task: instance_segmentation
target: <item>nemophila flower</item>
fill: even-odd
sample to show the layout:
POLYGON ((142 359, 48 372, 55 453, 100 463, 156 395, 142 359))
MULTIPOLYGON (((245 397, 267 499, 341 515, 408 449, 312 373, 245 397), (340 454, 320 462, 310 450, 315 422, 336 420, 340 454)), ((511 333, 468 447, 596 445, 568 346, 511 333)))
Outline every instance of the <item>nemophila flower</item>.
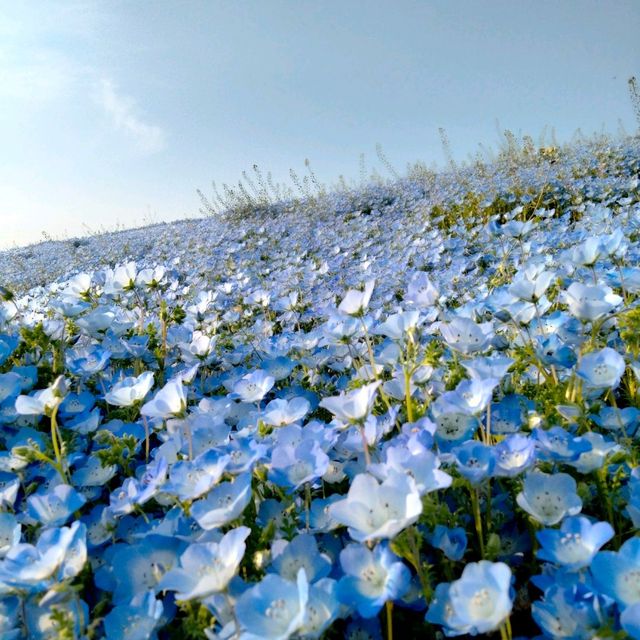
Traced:
POLYGON ((53 527, 62 525, 66 523, 75 511, 79 510, 86 502, 86 499, 71 486, 66 484, 59 484, 48 491, 44 493, 37 493, 32 495, 27 498, 27 513, 35 520, 47 526, 53 527))
POLYGON ((115 406, 126 407, 131 406, 135 403, 143 400, 152 387, 154 382, 153 372, 147 371, 136 377, 128 377, 115 384, 105 395, 105 401, 110 404, 115 406))
POLYGON ((406 473, 415 480, 416 487, 420 495, 450 486, 452 482, 451 476, 440 470, 440 459, 431 450, 421 447, 415 447, 411 449, 407 446, 398 445, 389 447, 385 450, 385 462, 370 465, 368 469, 370 473, 382 480, 396 473, 406 473))
POLYGON ((309 587, 304 570, 300 569, 295 583, 284 579, 276 574, 269 574, 254 586, 246 590, 239 598, 236 604, 236 615, 242 631, 241 637, 245 640, 285 640, 301 629, 305 623, 306 615, 306 609, 309 597, 309 587))
POLYGON ((0 512, 0 559, 4 557, 7 553, 14 545, 18 544, 21 538, 21 525, 17 520, 14 514, 6 512, 0 512))
POLYGON ((447 558, 453 561, 458 561, 462 559, 467 546, 467 537, 465 529, 461 527, 450 528, 438 523, 429 537, 429 541, 432 546, 441 550, 447 558))
POLYGON ((443 626, 447 635, 475 635, 494 631, 509 617, 513 604, 514 593, 511 587, 512 575, 508 566, 500 562, 482 561, 466 565, 460 578, 449 584, 439 583, 426 615, 426 620, 434 624, 439 624, 443 626))
POLYGON ((640 537, 631 537, 616 551, 599 551, 592 560, 590 568, 594 583, 599 591, 615 600, 621 608, 640 603, 640 537))
POLYGON ((599 600, 589 589, 578 584, 568 585, 554 584, 545 591, 544 599, 533 603, 531 609, 533 619, 547 637, 552 638, 564 638, 580 640, 589 640, 596 637, 598 631, 605 621, 605 615, 599 600))
POLYGON ((570 571, 577 571, 590 565, 592 559, 602 546, 612 539, 615 533, 612 526, 606 522, 598 522, 592 523, 588 518, 581 516, 575 516, 564 519, 559 529, 545 529, 535 534, 541 546, 537 553, 538 558, 561 566, 570 571))
POLYGON ((404 300, 408 304, 422 308, 429 307, 437 303, 440 296, 440 294, 429 278, 427 273, 423 271, 417 271, 410 278, 404 300))
POLYGON ((600 434, 595 432, 587 432, 582 438, 591 445, 591 449, 585 452, 581 453, 577 460, 569 461, 568 464, 574 467, 581 473, 585 474, 590 473, 599 469, 605 464, 608 457, 616 452, 621 450, 621 447, 613 441, 607 440, 600 434))
POLYGON ((31 395, 21 395, 16 398, 15 407, 18 414, 23 415, 50 415, 54 408, 58 407, 64 397, 68 391, 67 383, 63 376, 59 376, 50 387, 37 391, 31 395))
POLYGON ((320 406, 328 410, 339 420, 345 423, 360 422, 364 420, 369 414, 373 405, 380 382, 374 382, 357 389, 335 396, 323 398, 320 402, 320 406))
POLYGON ((352 316, 359 316, 363 315, 367 308, 375 285, 375 280, 370 280, 365 283, 363 291, 353 289, 349 289, 338 307, 339 311, 352 316))
POLYGON ((461 363, 471 379, 483 381, 491 378, 501 380, 506 374, 511 366, 515 363, 514 359, 508 357, 497 355, 489 357, 477 357, 471 360, 466 360, 461 363))
POLYGON ((0 507, 2 508, 7 507, 12 508, 16 500, 20 486, 20 479, 16 474, 0 470, 0 507))
POLYGON ((276 380, 276 382, 284 380, 290 376, 296 366, 296 362, 285 356, 281 356, 269 359, 262 362, 261 367, 271 376, 276 380))
POLYGON ((577 460, 582 454, 592 449, 592 444, 583 437, 579 437, 574 436, 568 431, 560 426, 556 426, 546 430, 539 428, 534 429, 532 434, 541 457, 548 460, 565 462, 577 460))
POLYGON ((104 293, 108 295, 118 295, 131 290, 135 287, 135 282, 137 274, 137 266, 134 261, 130 261, 113 269, 106 269, 105 274, 104 293))
POLYGON ((176 417, 181 416, 185 413, 187 405, 187 400, 184 385, 181 377, 177 377, 172 379, 161 389, 157 392, 153 399, 144 404, 140 411, 143 416, 166 419, 170 417, 176 417))
POLYGON ((103 625, 104 625, 105 640, 147 640, 154 637, 155 631, 159 628, 164 610, 163 602, 155 597, 153 590, 134 595, 130 603, 117 605, 104 617, 103 625))
POLYGON ((518 432, 522 426, 526 422, 528 409, 534 406, 532 402, 523 396, 515 394, 510 394, 504 396, 500 401, 491 404, 491 432, 500 435, 510 434, 518 432))
POLYGON ((15 398, 19 395, 22 389, 22 379, 17 373, 9 372, 8 373, 0 374, 0 404, 4 403, 8 399, 12 399, 15 403, 15 398))
POLYGON ((564 302, 568 305, 570 314, 584 322, 590 322, 604 318, 608 314, 621 304, 623 300, 620 296, 614 294, 611 288, 606 286, 592 285, 585 285, 579 282, 573 282, 561 295, 564 302))
POLYGON ((256 403, 261 401, 267 393, 271 390, 275 383, 275 378, 262 370, 258 370, 244 376, 233 386, 233 393, 231 397, 239 398, 243 402, 252 403, 256 403))
POLYGON ((279 427, 294 423, 302 419, 310 411, 310 403, 306 398, 298 397, 290 400, 280 399, 275 399, 269 402, 261 416, 262 421, 268 425, 279 427))
POLYGON ((629 482, 629 497, 626 509, 626 513, 633 523, 634 527, 640 528, 640 466, 633 469, 630 475, 629 482))
POLYGON ((640 639, 640 603, 636 603, 636 604, 626 607, 620 616, 620 623, 624 631, 628 633, 630 637, 636 640, 640 639))
POLYGON ((127 478, 121 487, 110 494, 110 507, 115 515, 124 515, 132 512, 136 506, 143 505, 156 495, 166 480, 168 465, 165 458, 160 457, 151 463, 140 468, 139 478, 127 478))
POLYGON ((251 500, 251 473, 243 473, 230 482, 223 482, 214 487, 204 499, 194 502, 191 508, 191 515, 202 529, 211 530, 229 523, 239 517, 251 500))
POLYGON ((193 500, 208 492, 221 478, 230 460, 230 456, 212 449, 201 454, 193 460, 179 461, 172 465, 169 474, 169 480, 162 488, 163 492, 174 494, 182 501, 193 500))
POLYGON ((345 575, 338 582, 337 595, 341 602, 357 610, 358 614, 365 618, 376 616, 386 601, 399 599, 407 592, 411 579, 411 575, 408 569, 384 542, 376 546, 373 551, 361 544, 350 544, 340 552, 340 564, 345 575))
POLYGON ((492 475, 496 462, 495 452, 493 448, 476 441, 469 441, 459 446, 454 448, 451 452, 459 473, 471 483, 475 485, 480 483, 492 475))
POLYGON ((500 442, 495 447, 495 452, 496 464, 494 474, 499 477, 515 477, 531 467, 535 463, 536 457, 535 442, 530 438, 522 434, 515 433, 510 435, 500 442))
POLYGON ((328 576, 332 568, 332 562, 327 555, 319 551, 316 539, 312 534, 300 534, 288 542, 284 540, 277 540, 273 542, 271 551, 272 557, 271 569, 287 580, 295 582, 301 567, 304 571, 310 584, 328 576))
POLYGON ((597 389, 615 389, 619 384, 626 367, 624 359, 618 352, 613 349, 607 347, 599 351, 589 353, 583 356, 577 367, 576 372, 585 382, 588 386, 597 389))
POLYGON ((73 374, 82 376, 83 375, 89 376, 97 373, 103 370, 106 366, 111 356, 111 352, 96 345, 80 349, 75 349, 66 354, 66 363, 68 368, 73 374))
POLYGON ((353 479, 346 498, 336 502, 330 506, 330 516, 339 523, 347 526, 351 537, 358 542, 365 542, 378 539, 392 538, 402 530, 415 522, 422 512, 422 502, 414 480, 407 475, 394 473, 380 484, 372 475, 366 474, 359 474, 353 479))
POLYGON ((589 237, 581 244, 575 247, 571 253, 572 263, 587 267, 593 267, 601 256, 604 254, 604 248, 599 237, 589 237))
POLYGON ((509 287, 509 292, 520 299, 532 303, 537 304, 544 295, 555 276, 555 273, 545 270, 542 266, 536 265, 532 265, 520 271, 514 279, 509 287))
POLYGON ((534 228, 534 221, 532 220, 523 221, 517 220, 510 220, 498 228, 500 233, 512 238, 521 240, 534 228))
POLYGON ((87 620, 89 616, 89 609, 87 604, 71 591, 57 593, 53 590, 41 598, 35 595, 25 600, 23 612, 25 636, 32 640, 46 640, 66 632, 70 637, 77 638, 81 637, 87 620))
POLYGON ((78 393, 70 393, 65 396, 59 407, 59 416, 65 420, 74 418, 91 410, 94 406, 97 398, 89 391, 78 393))
POLYGON ((299 631, 301 637, 312 640, 320 638, 324 632, 329 626, 339 615, 341 606, 337 596, 337 581, 326 578, 309 585, 309 590, 308 599, 305 611, 305 619, 303 624, 299 631))
POLYGON ((18 338, 14 336, 4 334, 0 334, 0 365, 4 364, 14 351, 17 347, 19 342, 18 338))
POLYGON ((625 407, 621 409, 616 407, 602 406, 597 414, 590 414, 590 418, 599 426, 607 430, 614 431, 618 431, 629 436, 633 435, 637 430, 640 417, 640 410, 634 407, 625 407))
POLYGON ((163 265, 157 265, 154 267, 141 269, 137 274, 135 280, 135 285, 139 287, 146 287, 150 289, 156 289, 161 284, 162 284, 165 278, 167 270, 163 265))
POLYGON ((447 402, 452 405, 458 407, 462 413, 473 415, 477 415, 485 410, 491 400, 493 392, 499 383, 498 378, 487 378, 480 380, 476 379, 466 380, 462 380, 456 387, 454 391, 444 394, 447 402))
POLYGON ((224 590, 231 579, 236 573, 244 555, 246 547, 245 541, 250 533, 250 529, 246 527, 239 527, 230 531, 223 536, 219 543, 212 542, 191 544, 180 556, 178 564, 165 573, 157 586, 157 590, 168 590, 176 592, 175 597, 179 600, 191 600, 195 598, 202 598, 224 590))
POLYGON ((516 497, 517 502, 520 507, 539 522, 547 526, 555 525, 568 515, 575 515, 582 510, 582 501, 576 492, 576 481, 569 475, 564 473, 548 474, 539 471, 535 471, 528 474, 524 480, 523 489, 516 497))
POLYGON ((101 588, 113 592, 113 602, 117 605, 129 603, 136 595, 152 590, 157 594, 159 584, 165 574, 177 565, 179 558, 188 545, 183 541, 174 537, 149 534, 139 541, 132 544, 119 544, 112 548, 112 553, 105 557, 109 562, 103 566, 101 570, 106 570, 106 575, 100 575, 96 573, 96 584, 101 588))
POLYGON ((436 442, 440 450, 444 452, 448 452, 454 447, 471 438, 479 425, 478 419, 474 416, 455 411, 448 411, 435 415, 436 407, 434 402, 432 409, 437 426, 435 437, 436 442))
POLYGON ((395 341, 402 341, 408 333, 413 331, 418 326, 420 319, 419 311, 414 310, 393 314, 387 317, 385 321, 377 325, 373 333, 385 336, 395 341))
POLYGON ((277 485, 285 487, 296 488, 307 482, 313 482, 325 474, 329 465, 329 458, 316 441, 310 440, 305 440, 295 447, 290 445, 275 447, 272 452, 269 479, 277 485))
POLYGON ((573 349, 564 343, 559 336, 555 334, 547 336, 537 336, 535 346, 536 354, 540 359, 543 364, 550 365, 561 368, 570 368, 577 362, 577 357, 573 349))
POLYGON ((459 316, 448 322, 440 322, 439 327, 441 335, 449 347, 466 355, 481 352, 487 349, 494 335, 493 324, 490 322, 479 324, 468 318, 459 316))
POLYGON ((54 584, 75 577, 82 569, 87 559, 86 538, 86 526, 79 522, 74 522, 70 527, 50 528, 41 533, 35 546, 23 543, 12 546, 0 564, 0 581, 9 587, 30 592, 42 592, 54 584))
POLYGON ((20 623, 20 617, 22 606, 22 599, 17 596, 3 596, 0 600, 0 632, 5 640, 21 640, 24 636, 23 630, 20 623))
POLYGON ((79 273, 65 283, 62 293, 65 297, 74 300, 86 300, 89 296, 92 284, 92 279, 90 274, 84 273, 79 273))

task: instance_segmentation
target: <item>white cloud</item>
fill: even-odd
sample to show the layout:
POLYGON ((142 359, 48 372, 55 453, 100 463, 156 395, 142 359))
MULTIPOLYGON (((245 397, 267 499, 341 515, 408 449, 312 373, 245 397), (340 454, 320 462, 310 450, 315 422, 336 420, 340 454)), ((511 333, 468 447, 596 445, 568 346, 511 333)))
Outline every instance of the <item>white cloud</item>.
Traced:
POLYGON ((142 152, 150 154, 160 151, 166 147, 165 132, 161 127, 144 122, 137 110, 135 101, 130 97, 119 93, 113 82, 108 79, 102 79, 99 83, 97 97, 99 103, 109 117, 115 129, 124 132, 136 145, 142 152))

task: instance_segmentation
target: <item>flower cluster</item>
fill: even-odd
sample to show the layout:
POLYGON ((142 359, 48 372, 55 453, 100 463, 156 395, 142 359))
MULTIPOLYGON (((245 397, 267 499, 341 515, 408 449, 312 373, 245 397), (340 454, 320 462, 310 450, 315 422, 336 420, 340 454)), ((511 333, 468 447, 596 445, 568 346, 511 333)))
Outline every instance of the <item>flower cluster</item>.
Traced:
POLYGON ((616 145, 586 143, 517 170, 500 164, 461 168, 456 176, 421 177, 324 195, 322 201, 280 204, 280 216, 235 222, 207 221, 128 234, 126 256, 108 236, 93 256, 80 244, 75 256, 44 245, 51 259, 30 273, 13 271, 18 252, 0 255, 5 281, 0 289, 0 634, 1 638, 138 640, 175 637, 248 640, 473 636, 640 639, 640 447, 637 435, 640 417, 640 205, 638 141, 631 138, 616 145))

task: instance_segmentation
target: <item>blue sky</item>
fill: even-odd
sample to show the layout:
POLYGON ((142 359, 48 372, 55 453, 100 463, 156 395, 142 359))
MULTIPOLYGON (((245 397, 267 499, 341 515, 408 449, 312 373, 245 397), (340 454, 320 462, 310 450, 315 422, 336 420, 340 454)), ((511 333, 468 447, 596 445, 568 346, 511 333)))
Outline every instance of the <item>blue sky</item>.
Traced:
POLYGON ((319 178, 331 184, 340 174, 358 179, 360 153, 365 153, 368 165, 384 172, 375 155, 375 143, 381 143, 390 161, 401 171, 410 160, 445 163, 437 128, 445 127, 455 156, 462 160, 483 145, 496 146, 499 128, 537 136, 553 127, 559 140, 568 140, 576 130, 616 132, 620 121, 629 132, 637 127, 627 89, 627 78, 640 73, 640 1, 443 1, 439 2, 327 0, 175 1, 44 2, 0 0, 0 248, 42 239, 42 231, 59 238, 110 228, 196 216, 199 204, 196 187, 208 192, 211 181, 235 183, 255 162, 277 180, 287 181, 290 167, 302 174, 308 157, 319 178))

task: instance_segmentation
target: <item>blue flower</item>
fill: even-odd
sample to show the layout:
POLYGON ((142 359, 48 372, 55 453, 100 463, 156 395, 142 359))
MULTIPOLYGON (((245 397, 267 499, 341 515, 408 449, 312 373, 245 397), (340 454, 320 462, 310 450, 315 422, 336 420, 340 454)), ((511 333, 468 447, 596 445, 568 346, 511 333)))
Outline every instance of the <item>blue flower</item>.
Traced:
POLYGON ((576 571, 588 566, 599 549, 613 537, 615 532, 610 524, 606 522, 599 522, 593 523, 584 516, 573 516, 565 519, 562 523, 560 529, 546 529, 535 533, 541 546, 537 553, 539 558, 562 566, 569 571, 576 571))
POLYGON ((245 640, 286 640, 306 623, 306 609, 309 597, 309 587, 304 570, 300 569, 295 583, 284 579, 276 574, 269 574, 260 582, 247 590, 241 595, 236 604, 236 615, 240 626, 244 631, 241 636, 245 640))
POLYGON ((484 560, 477 563, 470 563, 466 565, 460 578, 449 584, 439 584, 426 616, 428 622, 444 625, 447 635, 460 635, 464 634, 475 635, 494 631, 510 616, 514 595, 511 587, 512 575, 508 566, 502 562, 494 563, 484 560))
POLYGON ((304 568, 308 581, 312 583, 327 576, 331 570, 332 564, 328 556, 319 552, 315 537, 309 534, 300 534, 287 543, 283 540, 275 541, 272 546, 272 569, 285 579, 292 581, 296 581, 299 569, 304 568))
POLYGON ((305 619, 303 624, 299 631, 300 636, 306 639, 312 640, 320 638, 324 632, 329 626, 338 616, 341 606, 337 596, 337 581, 325 578, 309 586, 309 590, 308 599, 305 612, 305 619))
POLYGON ((467 355, 484 351, 489 345, 494 335, 492 323, 477 324, 472 320, 465 317, 457 316, 449 322, 440 322, 439 327, 440 331, 447 345, 453 349, 467 355))
POLYGON ((531 609, 533 618, 548 638, 565 638, 573 640, 589 640, 596 637, 597 631, 605 622, 601 605, 597 598, 587 589, 575 584, 571 585, 554 584, 544 592, 544 600, 533 602, 531 609))
POLYGON ((565 462, 577 460, 584 453, 590 451, 592 447, 591 443, 586 440, 582 437, 576 437, 561 427, 557 426, 546 430, 538 428, 534 429, 532 434, 537 446, 541 453, 541 458, 556 461, 561 461, 565 462))
POLYGON ((640 602, 633 605, 626 607, 620 616, 620 622, 622 627, 629 635, 634 640, 640 640, 640 602))
POLYGON ((59 484, 52 489, 45 493, 38 493, 34 494, 27 499, 27 512, 31 517, 47 526, 59 526, 66 523, 73 513, 81 508, 87 500, 71 486, 66 484, 59 484))
POLYGON ((337 593, 339 600, 343 603, 352 607, 364 618, 376 616, 386 601, 400 598, 407 592, 411 579, 411 575, 407 567, 391 552, 386 544, 381 543, 372 551, 365 546, 352 543, 340 552, 340 563, 345 575, 339 580, 337 593))
POLYGON ((239 517, 251 500, 251 473, 245 473, 238 476, 231 482, 223 482, 214 487, 204 499, 194 502, 191 508, 191 515, 203 529, 210 530, 225 525, 239 517))
POLYGON ((461 527, 450 528, 440 524, 437 524, 429 539, 430 543, 435 547, 443 551, 447 558, 454 561, 458 561, 462 559, 467 546, 467 537, 465 529, 461 527))
POLYGON ((155 637, 155 631, 159 626, 164 609, 162 601, 156 599, 153 590, 135 595, 128 604, 121 604, 114 607, 105 617, 103 622, 106 640, 147 640, 155 637))
POLYGON ((469 441, 451 451, 460 474, 472 484, 476 485, 479 484, 492 475, 496 462, 495 452, 493 448, 476 441, 469 441))
POLYGON ((612 598, 623 608, 640 602, 640 538, 632 537, 623 544, 617 552, 611 551, 602 551, 596 554, 591 563, 591 572, 594 583, 600 592, 612 598))
POLYGON ((575 515, 582 510, 582 502, 576 492, 576 481, 569 475, 564 473, 550 474, 536 471, 528 474, 524 481, 523 491, 518 494, 516 498, 518 505, 538 521, 547 526, 555 525, 568 515, 575 515))
POLYGON ((7 512, 0 512, 0 558, 3 558, 11 548, 19 542, 21 538, 21 525, 17 520, 15 515, 7 512))
POLYGON ((106 569, 106 575, 100 577, 96 573, 96 582, 103 588, 107 588, 113 592, 113 600, 115 604, 127 604, 136 595, 150 590, 159 591, 158 586, 164 575, 177 565, 179 557, 185 549, 186 545, 182 540, 151 534, 135 544, 117 545, 110 554, 105 557, 110 563, 102 569, 106 569))
POLYGON ((163 492, 174 494, 182 501, 193 500, 208 492, 221 478, 230 460, 230 456, 224 455, 218 451, 212 449, 200 455, 191 461, 178 461, 171 468, 169 475, 169 481, 163 487, 163 492))
POLYGON ((28 544, 19 544, 12 547, 0 565, 0 582, 17 589, 36 592, 45 591, 50 585, 75 577, 82 569, 87 559, 86 536, 86 526, 79 522, 75 522, 69 527, 51 528, 42 532, 35 546, 28 544))
POLYGON ((311 483, 318 479, 325 474, 329 466, 329 459, 316 440, 303 440, 298 446, 294 447, 290 445, 275 447, 272 452, 271 467, 269 473, 269 479, 277 485, 294 489, 307 482, 311 483))
POLYGON ((422 512, 422 502, 414 481, 406 475, 394 473, 381 484, 370 474, 357 474, 350 487, 346 498, 333 503, 329 508, 331 517, 338 522, 349 527, 349 533, 353 539, 359 542, 388 538, 392 538, 402 530, 416 521, 422 512))
POLYGON ((615 389, 619 384, 626 367, 624 359, 618 352, 613 349, 607 347, 599 351, 589 353, 583 356, 576 370, 577 375, 581 377, 589 387, 596 389, 615 389))
POLYGON ((516 433, 509 436, 495 446, 496 466, 495 471, 495 475, 499 477, 514 477, 520 474, 534 464, 536 459, 536 453, 534 441, 527 436, 516 433))
POLYGON ((179 559, 179 564, 165 573, 157 586, 157 590, 170 590, 176 592, 176 600, 190 600, 196 598, 202 598, 224 590, 237 571, 246 549, 245 541, 250 533, 250 529, 246 527, 240 527, 230 531, 223 536, 219 543, 199 543, 191 544, 182 554, 179 559))

